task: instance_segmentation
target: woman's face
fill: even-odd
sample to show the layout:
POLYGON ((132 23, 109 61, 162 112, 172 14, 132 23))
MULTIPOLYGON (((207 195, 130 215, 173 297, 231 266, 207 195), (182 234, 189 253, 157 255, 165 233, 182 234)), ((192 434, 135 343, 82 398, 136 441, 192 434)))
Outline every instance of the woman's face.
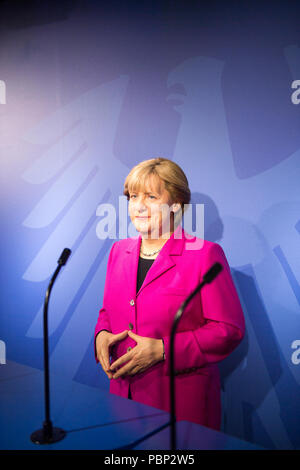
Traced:
POLYGON ((149 238, 156 239, 163 236, 164 234, 168 235, 170 231, 170 206, 172 203, 170 200, 170 195, 161 184, 161 189, 153 189, 160 185, 150 185, 146 188, 142 188, 138 193, 132 190, 129 190, 129 213, 131 220, 137 231, 141 233, 144 238, 149 238))

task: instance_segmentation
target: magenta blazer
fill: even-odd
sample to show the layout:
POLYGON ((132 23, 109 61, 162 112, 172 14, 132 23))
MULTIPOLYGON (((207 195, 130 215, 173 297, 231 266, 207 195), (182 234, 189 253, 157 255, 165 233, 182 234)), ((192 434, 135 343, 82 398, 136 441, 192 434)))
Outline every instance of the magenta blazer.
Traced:
MULTIPOLYGON (((164 340, 166 360, 156 364, 140 374, 110 380, 110 392, 128 398, 129 384, 133 400, 170 412, 169 391, 169 336, 174 315, 183 301, 200 282, 205 272, 217 261, 222 264, 223 270, 211 284, 207 285, 193 299, 184 312, 178 327, 175 340, 176 400, 176 412, 177 420, 186 420, 198 423, 214 429, 220 429, 221 419, 220 378, 217 363, 227 357, 240 342, 244 335, 245 326, 243 313, 226 258, 222 249, 218 244, 189 236, 180 224, 165 244, 149 270, 140 291, 136 292, 138 263, 140 250, 141 236, 121 240, 114 243, 111 249, 108 260, 103 302, 95 330, 95 337, 101 330, 105 329, 115 334, 130 329, 138 335, 164 340)), ((128 337, 113 347, 112 354, 113 361, 127 352, 127 347, 135 347, 135 341, 128 337)))

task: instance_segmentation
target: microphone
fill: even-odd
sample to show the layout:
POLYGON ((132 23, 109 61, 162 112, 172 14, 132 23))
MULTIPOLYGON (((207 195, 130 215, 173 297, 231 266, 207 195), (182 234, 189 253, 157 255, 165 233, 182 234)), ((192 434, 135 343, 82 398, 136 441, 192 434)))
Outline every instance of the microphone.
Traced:
POLYGON ((65 265, 71 253, 70 248, 65 248, 61 254, 60 258, 58 260, 58 265, 51 279, 47 289, 44 304, 43 333, 44 331, 44 382, 45 404, 45 420, 42 428, 32 433, 30 437, 32 442, 36 444, 48 444, 60 441, 65 437, 66 433, 63 429, 59 428, 53 427, 50 417, 50 405, 49 382, 49 362, 48 339, 48 304, 52 288, 56 278, 62 266, 65 265))
POLYGON ((210 283, 214 280, 214 279, 222 270, 223 269, 221 264, 217 262, 206 272, 206 273, 203 277, 203 281, 205 284, 210 283))
POLYGON ((58 261, 59 266, 60 265, 64 265, 66 264, 69 257, 71 253, 71 250, 67 248, 65 248, 62 253, 58 261))
POLYGON ((202 282, 197 286, 181 305, 177 312, 176 312, 171 330, 170 341, 170 405, 171 411, 170 428, 170 432, 171 450, 176 450, 176 415, 175 392, 175 382, 174 359, 174 348, 175 334, 180 320, 185 309, 194 296, 202 289, 205 284, 211 283, 222 270, 223 268, 220 263, 217 262, 204 274, 202 282))

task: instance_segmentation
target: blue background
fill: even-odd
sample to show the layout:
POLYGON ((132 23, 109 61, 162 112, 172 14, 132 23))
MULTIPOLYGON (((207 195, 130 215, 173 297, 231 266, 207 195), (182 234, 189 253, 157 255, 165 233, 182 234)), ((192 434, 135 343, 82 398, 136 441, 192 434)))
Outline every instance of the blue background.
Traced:
POLYGON ((0 103, 1 198, 1 300, 0 339, 5 342, 7 359, 43 369, 42 314, 44 294, 63 247, 72 248, 72 257, 56 282, 49 308, 51 370, 79 382, 108 390, 108 381, 94 361, 93 332, 101 305, 108 253, 113 240, 101 240, 95 235, 99 219, 95 211, 100 203, 112 203, 117 208, 124 180, 133 165, 144 159, 160 156, 170 158, 181 165, 189 179, 193 203, 205 203, 205 238, 219 243, 226 253, 245 314, 247 332, 244 341, 221 365, 223 412, 222 431, 272 449, 300 449, 300 307, 300 106, 292 102, 292 82, 300 79, 299 3, 295 2, 195 2, 127 2, 65 1, 58 2, 38 1, 0 3, 0 79, 6 84, 6 103, 0 103))

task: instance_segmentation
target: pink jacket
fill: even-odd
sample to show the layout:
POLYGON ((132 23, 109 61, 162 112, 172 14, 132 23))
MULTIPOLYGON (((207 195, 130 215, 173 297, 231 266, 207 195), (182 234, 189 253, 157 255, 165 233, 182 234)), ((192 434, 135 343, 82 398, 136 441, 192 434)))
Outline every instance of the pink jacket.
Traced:
MULTIPOLYGON (((188 235, 180 224, 164 246, 148 272, 140 290, 136 293, 137 272, 141 240, 141 236, 118 241, 113 244, 109 255, 103 302, 95 330, 95 339, 100 330, 105 329, 115 334, 133 326, 132 331, 139 335, 164 340, 166 357, 165 361, 159 362, 142 373, 133 376, 122 377, 110 380, 110 392, 128 398, 129 384, 133 400, 170 412, 169 393, 169 336, 174 315, 183 301, 202 279, 203 274, 217 261, 222 264, 223 270, 211 284, 205 286, 193 299, 184 312, 179 324, 175 341, 176 399, 176 412, 177 420, 189 420, 216 429, 220 429, 221 414, 220 393, 220 377, 217 363, 230 354, 243 338, 245 327, 243 313, 226 258, 221 247, 217 244, 188 235)), ((134 347, 136 342, 128 337, 113 347, 112 355, 113 361, 125 354, 129 346, 134 347)))

